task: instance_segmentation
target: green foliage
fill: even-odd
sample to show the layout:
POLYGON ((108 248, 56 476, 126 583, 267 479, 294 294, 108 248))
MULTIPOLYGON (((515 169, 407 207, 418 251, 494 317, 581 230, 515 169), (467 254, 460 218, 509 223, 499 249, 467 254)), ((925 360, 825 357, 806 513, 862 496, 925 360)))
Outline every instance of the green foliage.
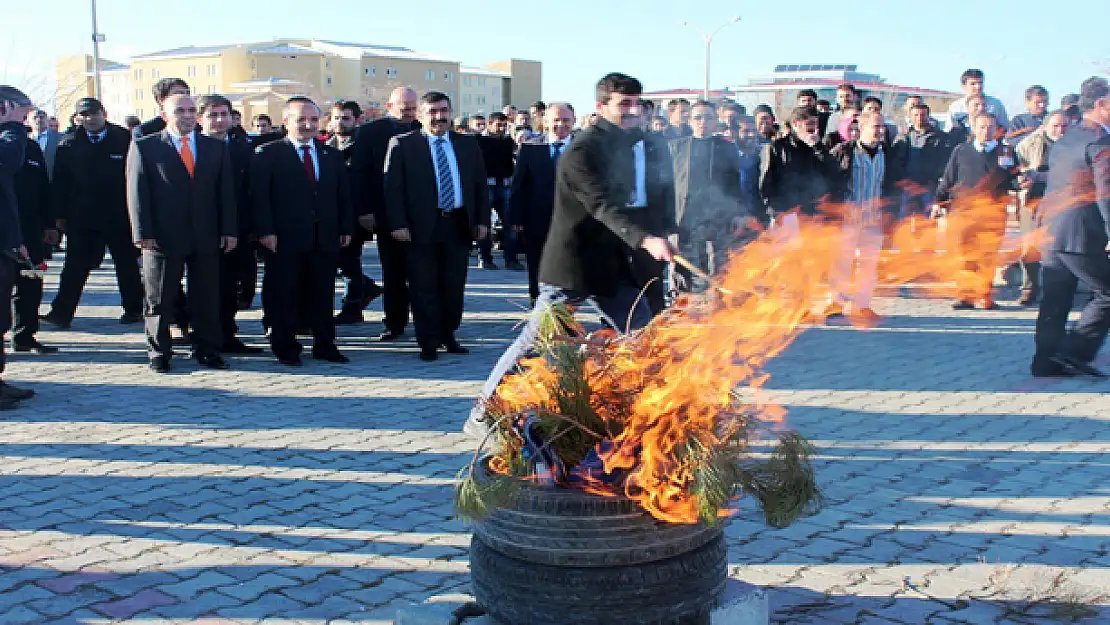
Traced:
POLYGON ((801 516, 815 514, 823 507, 824 499, 817 485, 810 457, 814 450, 811 444, 802 436, 794 432, 780 433, 778 443, 769 458, 765 460, 752 458, 744 459, 738 466, 738 485, 746 492, 753 495, 759 500, 768 524, 779 528, 787 526, 801 516))
POLYGON ((489 474, 478 480, 473 465, 469 465, 459 473, 455 494, 455 508, 457 518, 472 521, 487 518, 494 509, 507 506, 516 498, 523 487, 523 480, 508 475, 489 474))

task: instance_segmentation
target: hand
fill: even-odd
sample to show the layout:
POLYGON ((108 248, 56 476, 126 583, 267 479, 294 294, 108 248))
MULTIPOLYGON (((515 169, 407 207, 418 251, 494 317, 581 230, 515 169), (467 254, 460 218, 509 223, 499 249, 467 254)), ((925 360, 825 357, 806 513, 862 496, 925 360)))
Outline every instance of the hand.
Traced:
POLYGON ((60 235, 58 229, 49 228, 44 230, 43 242, 48 245, 52 246, 57 245, 60 239, 60 235))
POLYGON ((236 248, 238 241, 236 237, 221 237, 220 242, 220 246, 224 253, 228 253, 232 251, 236 248))
POLYGON ((341 235, 339 238, 340 247, 345 248, 349 246, 351 242, 352 238, 350 235, 341 235))
POLYGON ((643 239, 639 246, 646 251, 654 258, 661 261, 671 261, 674 255, 674 249, 670 242, 660 237, 650 236, 643 239))
POLYGON ((156 244, 155 240, 151 239, 144 239, 139 242, 139 247, 144 250, 152 250, 156 249, 156 244))
POLYGON ((375 225, 375 217, 371 214, 367 214, 358 217, 358 222, 359 226, 369 232, 373 232, 375 225))
POLYGON ((406 242, 411 241, 411 234, 407 228, 400 228, 402 229, 393 230, 390 235, 396 240, 402 242, 406 242))
POLYGON ((275 235, 267 235, 259 238, 259 243, 265 248, 271 252, 276 252, 277 243, 277 239, 275 235))
POLYGON ((55 223, 57 230, 64 231, 66 227, 66 220, 64 219, 57 219, 55 223))
POLYGON ((485 226, 476 226, 474 229, 475 240, 478 241, 485 239, 489 229, 485 226))
POLYGON ((24 245, 20 245, 17 251, 20 259, 25 260, 29 260, 29 254, 27 249, 24 245))

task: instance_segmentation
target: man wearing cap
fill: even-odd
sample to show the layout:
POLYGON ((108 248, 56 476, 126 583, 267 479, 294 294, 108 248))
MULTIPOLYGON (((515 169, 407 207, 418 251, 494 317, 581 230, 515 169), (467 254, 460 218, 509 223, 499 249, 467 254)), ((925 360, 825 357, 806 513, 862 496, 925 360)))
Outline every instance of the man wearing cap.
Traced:
MULTIPOLYGON (((4 369, 4 337, 11 324, 12 290, 20 269, 17 259, 26 259, 29 254, 23 244, 15 185, 15 174, 23 166, 28 137, 23 122, 32 105, 30 100, 22 91, 7 85, 0 85, 0 375, 4 369)), ((32 396, 32 391, 14 387, 0 379, 0 411, 15 408, 19 402, 32 396)))
POLYGON ((106 111, 98 100, 88 97, 77 100, 76 115, 77 128, 63 139, 58 148, 52 185, 53 214, 58 218, 58 228, 66 232, 68 243, 58 289, 50 310, 42 319, 58 328, 68 328, 72 322, 90 271, 102 264, 106 248, 111 254, 116 273, 123 311, 120 324, 142 323, 143 292, 138 263, 139 254, 131 241, 126 201, 125 166, 132 135, 124 128, 106 121, 106 111))

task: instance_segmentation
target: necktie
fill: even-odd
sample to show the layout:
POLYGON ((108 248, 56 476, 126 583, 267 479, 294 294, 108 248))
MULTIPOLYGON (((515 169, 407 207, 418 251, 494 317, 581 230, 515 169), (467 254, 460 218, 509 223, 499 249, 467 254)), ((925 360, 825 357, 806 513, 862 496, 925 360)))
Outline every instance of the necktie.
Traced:
POLYGON ((316 177, 315 168, 310 146, 306 145, 301 147, 303 164, 306 175, 311 183, 316 183, 316 177))
POLYGON ((553 157, 552 155, 553 165, 556 170, 559 160, 561 156, 561 152, 565 144, 561 141, 558 141, 553 144, 553 157))
POLYGON ((455 192, 453 179, 449 163, 444 144, 447 141, 441 137, 435 141, 436 150, 436 161, 438 172, 438 187, 439 209, 446 211, 452 211, 455 207, 455 192))
POLYGON ((180 156, 185 167, 191 178, 194 176, 195 166, 195 162, 193 153, 189 145, 189 137, 183 136, 181 139, 181 145, 180 156))

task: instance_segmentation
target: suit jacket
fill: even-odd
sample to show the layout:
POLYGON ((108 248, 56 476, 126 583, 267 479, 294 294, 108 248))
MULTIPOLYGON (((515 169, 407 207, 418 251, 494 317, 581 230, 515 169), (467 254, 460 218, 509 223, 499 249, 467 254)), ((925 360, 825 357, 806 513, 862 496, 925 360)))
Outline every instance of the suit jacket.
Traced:
POLYGON ((600 118, 597 123, 576 134, 561 158, 556 178, 553 216, 539 271, 539 281, 588 295, 611 295, 621 283, 633 280, 629 263, 630 255, 648 235, 662 236, 665 232, 651 229, 652 224, 666 224, 666 217, 651 214, 650 201, 665 202, 668 194, 673 198, 673 189, 664 183, 652 182, 652 172, 665 176, 662 163, 669 165, 668 148, 656 140, 645 140, 649 208, 628 208, 628 202, 635 184, 634 144, 643 137, 641 133, 626 131, 600 118))
POLYGON ((740 172, 741 167, 739 151, 735 145, 720 137, 712 137, 700 140, 691 136, 671 140, 670 147, 674 163, 675 219, 681 235, 688 235, 692 228, 700 228, 707 223, 723 227, 727 235, 731 230, 731 222, 734 217, 748 216, 750 208, 743 203, 740 172), (695 150, 695 145, 705 145, 704 160, 697 158, 701 153, 695 150))
POLYGON ((193 253, 218 253, 221 236, 238 237, 237 211, 235 200, 234 175, 227 146, 219 140, 194 132, 195 176, 190 177, 168 131, 140 138, 132 144, 127 160, 127 202, 131 219, 133 242, 153 239, 161 252, 167 255, 185 255, 193 253))
POLYGON ((292 140, 287 137, 258 147, 251 165, 250 180, 253 209, 253 234, 259 237, 276 235, 278 252, 306 253, 312 251, 339 253, 341 236, 349 236, 353 233, 354 217, 346 165, 340 151, 314 139, 319 173, 316 182, 310 181, 292 140))
POLYGON ((47 137, 45 148, 41 148, 44 155, 46 166, 46 171, 49 179, 53 180, 53 173, 57 150, 63 135, 59 132, 48 128, 43 134, 47 137))
MULTIPOLYGON (((426 244, 432 240, 439 215, 438 200, 438 185, 431 151, 427 137, 423 131, 418 130, 391 138, 384 169, 386 231, 408 228, 414 245, 426 244)), ((450 132, 449 139, 456 158, 462 192, 462 206, 468 218, 468 229, 480 226, 489 227, 491 219, 485 169, 477 137, 450 132)))
POLYGON ((421 127, 419 122, 404 124, 393 118, 384 118, 361 125, 358 130, 350 159, 352 191, 356 208, 356 216, 373 215, 379 224, 385 223, 384 166, 391 138, 421 127))
POLYGON ((792 133, 787 136, 776 139, 767 145, 761 155, 760 194, 769 217, 789 212, 798 208, 802 214, 813 215, 818 214, 820 202, 830 193, 829 175, 831 168, 828 149, 820 141, 812 148, 792 133))
POLYGON ((1079 254, 1104 254, 1110 235, 1110 135, 1098 124, 1085 120, 1067 131, 1052 147, 1049 156, 1048 180, 1045 198, 1041 203, 1050 236, 1044 247, 1046 262, 1056 252, 1079 254))
MULTIPOLYGON (((907 153, 899 143, 892 146, 883 144, 883 176, 881 194, 881 211, 892 218, 896 217, 901 208, 902 184, 905 179, 907 153)), ((851 203, 853 168, 858 152, 862 149, 857 141, 841 143, 831 150, 830 155, 831 162, 830 181, 832 191, 831 200, 835 202, 851 203)))
POLYGON ((15 186, 19 209, 19 219, 23 241, 32 262, 39 263, 47 256, 47 250, 43 239, 44 229, 54 228, 54 220, 51 214, 50 189, 45 157, 38 143, 33 139, 28 139, 23 166, 15 175, 15 186))
POLYGON ((148 136, 162 132, 166 127, 166 121, 159 116, 141 123, 134 131, 134 138, 136 139, 148 136))
POLYGON ((20 222, 20 215, 15 187, 15 175, 24 165, 27 142, 27 133, 22 122, 13 121, 0 124, 0 251, 16 249, 22 244, 20 222))
POLYGON ((94 145, 83 127, 64 137, 58 147, 52 185, 53 215, 67 221, 66 229, 90 229, 122 236, 129 228, 127 198, 126 159, 132 142, 131 135, 125 128, 109 123, 103 139, 94 145))
MULTIPOLYGON (((554 206, 556 173, 555 164, 551 156, 551 145, 545 142, 530 142, 521 145, 517 157, 511 185, 507 220, 509 225, 522 227, 527 237, 542 241, 550 228, 554 206)), ((564 155, 569 145, 563 148, 564 155)))
POLYGON ((252 233, 252 205, 250 195, 250 169, 254 154, 254 150, 245 136, 232 136, 228 143, 233 179, 235 201, 237 210, 238 238, 245 239, 252 233))

